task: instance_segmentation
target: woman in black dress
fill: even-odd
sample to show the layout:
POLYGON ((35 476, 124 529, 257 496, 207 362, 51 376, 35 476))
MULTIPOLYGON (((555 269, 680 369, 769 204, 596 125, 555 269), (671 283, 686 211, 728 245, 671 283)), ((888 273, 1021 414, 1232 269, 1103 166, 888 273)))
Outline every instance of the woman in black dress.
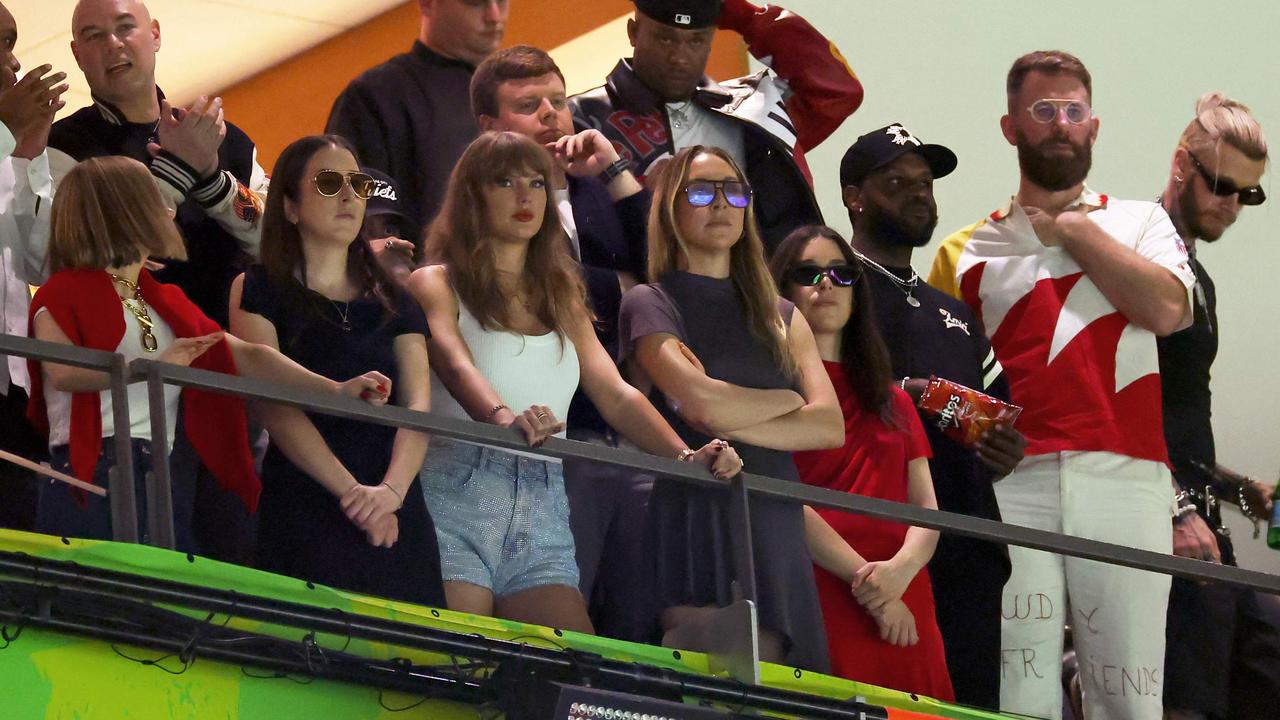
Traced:
MULTIPOLYGON (((680 152, 656 175, 649 227, 649 277, 657 281, 631 289, 623 299, 619 334, 631 379, 647 392, 687 444, 696 446, 714 436, 731 439, 749 472, 798 481, 791 451, 841 446, 843 439, 842 415, 809 327, 791 303, 780 299, 767 269, 751 203, 751 191, 733 160, 720 149, 696 146, 680 152)), ((655 592, 661 604, 665 644, 696 650, 706 647, 706 610, 734 601, 727 493, 668 482, 656 484, 650 506, 650 546, 656 557, 655 592)), ((828 669, 827 646, 806 539, 806 523, 817 517, 803 506, 753 496, 750 505, 762 658, 818 671, 828 669)))
MULTIPOLYGON (((385 375, 386 382, 371 392, 389 396, 400 407, 429 410, 427 323, 419 306, 388 279, 358 236, 373 179, 361 172, 349 143, 337 136, 310 136, 292 143, 278 159, 263 220, 261 262, 236 279, 231 292, 231 326, 239 336, 273 346, 311 371, 333 378, 352 376, 350 368, 373 369, 385 375)), ((264 461, 257 553, 260 568, 359 592, 444 607, 435 530, 416 482, 428 446, 425 434, 306 412, 283 406, 261 405, 256 409, 272 440, 264 461)))

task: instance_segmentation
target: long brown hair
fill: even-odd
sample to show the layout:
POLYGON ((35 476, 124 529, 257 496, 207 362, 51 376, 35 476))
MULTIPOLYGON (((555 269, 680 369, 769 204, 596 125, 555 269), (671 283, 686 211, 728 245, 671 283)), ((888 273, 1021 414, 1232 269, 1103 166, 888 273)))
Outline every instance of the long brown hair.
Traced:
MULTIPOLYGON (((518 173, 538 173, 550 183, 553 162, 547 151, 530 138, 511 132, 485 132, 469 145, 452 172, 441 209, 428 230, 425 244, 427 263, 445 263, 452 286, 467 309, 488 330, 508 329, 511 325, 506 294, 499 285, 496 258, 483 188, 490 183, 518 173)), ((548 186, 542 224, 530 241, 521 280, 531 293, 532 311, 542 324, 555 330, 563 340, 572 321, 588 313, 584 286, 577 267, 568 250, 568 240, 558 215, 553 194, 548 186)))
MULTIPOLYGON (((356 151, 346 139, 336 135, 314 135, 300 138, 286 147, 274 164, 271 186, 262 221, 260 261, 272 283, 282 289, 291 309, 320 313, 325 304, 313 300, 304 290, 306 286, 306 262, 302 247, 303 240, 296 224, 289 220, 285 211, 285 200, 298 202, 301 194, 312 190, 304 175, 307 164, 319 150, 330 147, 346 150, 358 161, 356 151)), ((395 314, 400 291, 382 269, 366 242, 357 235, 348 248, 346 269, 348 276, 364 295, 372 295, 380 302, 387 317, 395 314)))
MULTIPOLYGON (((778 366, 790 377, 798 371, 788 347, 785 330, 778 308, 779 295, 764 259, 764 247, 755 216, 754 196, 745 210, 743 237, 730 249, 730 279, 746 316, 746 322, 753 336, 770 350, 778 366)), ((651 206, 648 224, 648 278, 658 282, 663 276, 680 268, 680 258, 688 258, 686 240, 682 237, 675 219, 675 203, 684 201, 682 191, 693 161, 701 154, 714 155, 729 164, 739 180, 745 182, 744 174, 730 155, 720 148, 698 145, 682 149, 650 179, 654 200, 651 206)))
MULTIPOLYGON (((841 331, 841 363, 860 406, 866 411, 879 414, 888 421, 892 418, 892 369, 887 347, 874 321, 873 300, 869 286, 865 279, 861 279, 853 286, 853 302, 851 315, 841 331)), ((845 262, 856 267, 862 266, 850 246, 838 232, 826 226, 808 225, 793 230, 776 249, 770 263, 770 271, 781 293, 789 298, 791 289, 786 274, 800 263, 800 258, 807 246, 819 238, 831 240, 838 248, 845 262)))
POLYGON ((51 209, 51 236, 48 258, 51 272, 67 269, 100 269, 128 265, 141 259, 143 251, 152 257, 186 260, 185 246, 150 171, 138 161, 122 156, 88 158, 75 166, 60 183, 51 209))

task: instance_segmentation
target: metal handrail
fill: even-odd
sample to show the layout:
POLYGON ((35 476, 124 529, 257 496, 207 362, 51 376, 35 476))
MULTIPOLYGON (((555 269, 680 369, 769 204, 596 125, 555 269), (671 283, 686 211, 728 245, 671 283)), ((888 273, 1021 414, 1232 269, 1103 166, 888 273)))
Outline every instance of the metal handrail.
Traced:
MULTIPOLYGON (((820 488, 744 472, 735 485, 717 481, 701 468, 669 458, 552 437, 537 451, 542 455, 599 462, 702 487, 718 487, 789 502, 839 510, 965 536, 1196 580, 1222 582, 1280 596, 1280 575, 1206 562, 917 506, 820 488)), ((167 384, 229 394, 248 399, 281 403, 311 412, 412 430, 515 450, 529 451, 521 436, 511 429, 391 406, 379 407, 339 395, 321 395, 258 380, 147 360, 136 360, 129 366, 131 381, 146 380, 154 397, 167 384)), ((0 352, 100 368, 103 361, 94 351, 0 335, 0 352)), ((167 452, 154 452, 152 458, 157 478, 167 478, 167 452)), ((164 413, 163 402, 151 404, 154 412, 164 413)), ((153 442, 165 440, 165 435, 153 433, 153 442)))
POLYGON ((127 390, 127 370, 123 356, 115 353, 0 333, 0 357, 10 355, 107 372, 110 380, 114 428, 115 463, 109 472, 108 487, 113 539, 119 542, 137 543, 138 539, 137 513, 130 417, 127 390))

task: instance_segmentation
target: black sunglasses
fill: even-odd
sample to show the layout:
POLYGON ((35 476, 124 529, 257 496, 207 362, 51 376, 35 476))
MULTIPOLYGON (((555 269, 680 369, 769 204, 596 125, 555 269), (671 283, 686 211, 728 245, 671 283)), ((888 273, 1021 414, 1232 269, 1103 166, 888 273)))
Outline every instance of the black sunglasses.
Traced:
POLYGON ((792 268, 786 273, 786 277, 789 282, 802 286, 815 286, 821 283, 823 276, 828 277, 834 285, 845 287, 851 286, 859 280, 862 275, 861 266, 846 264, 837 265, 825 268, 810 264, 806 264, 792 268))
POLYGON ((375 188, 375 180, 369 175, 363 172, 347 171, 340 171, 329 169, 322 169, 316 173, 313 179, 313 183, 320 194, 327 197, 334 197, 340 193, 344 184, 349 184, 353 192, 358 198, 368 200, 372 195, 375 188))
POLYGON ((1241 188, 1232 181, 1210 173, 1189 149, 1187 154, 1195 168, 1201 176, 1212 193, 1221 197, 1236 195, 1240 204, 1246 206, 1256 206, 1261 204, 1267 199, 1261 186, 1257 185, 1241 188))
POLYGON ((711 181, 695 180, 687 183, 683 189, 689 204, 695 207, 706 207, 713 203, 717 189, 721 192, 729 205, 740 209, 748 206, 753 191, 747 183, 739 181, 711 181))

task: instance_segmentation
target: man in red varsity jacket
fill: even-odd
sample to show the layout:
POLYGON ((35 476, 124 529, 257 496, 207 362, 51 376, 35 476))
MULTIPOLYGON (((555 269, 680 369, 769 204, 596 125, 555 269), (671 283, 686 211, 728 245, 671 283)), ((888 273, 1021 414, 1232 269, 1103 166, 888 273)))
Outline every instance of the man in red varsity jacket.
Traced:
POLYGON ((823 222, 803 155, 826 139, 861 103, 864 90, 835 46, 801 17, 776 6, 757 7, 746 0, 636 0, 636 15, 627 24, 634 57, 621 59, 602 86, 570 99, 578 129, 596 128, 612 141, 638 178, 646 175, 678 150, 693 145, 717 146, 726 149, 745 172, 755 192, 757 217, 769 252, 795 227, 823 222), (768 67, 751 75, 719 83, 704 75, 716 26, 741 34, 753 56, 768 67))

